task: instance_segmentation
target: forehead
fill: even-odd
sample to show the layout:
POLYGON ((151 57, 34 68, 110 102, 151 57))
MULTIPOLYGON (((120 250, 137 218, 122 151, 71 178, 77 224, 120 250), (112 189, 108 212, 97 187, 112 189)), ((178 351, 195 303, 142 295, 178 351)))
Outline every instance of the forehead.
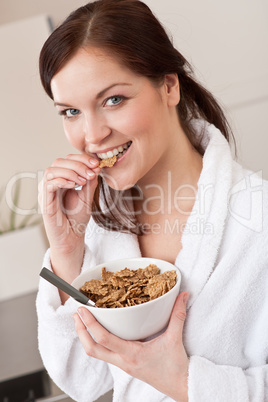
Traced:
POLYGON ((73 88, 81 88, 85 86, 91 87, 91 91, 99 91, 101 87, 108 86, 113 81, 119 80, 122 81, 137 79, 137 75, 130 70, 117 60, 117 59, 106 52, 97 48, 89 48, 85 49, 79 49, 77 52, 51 80, 51 87, 54 98, 60 92, 62 93, 73 88))

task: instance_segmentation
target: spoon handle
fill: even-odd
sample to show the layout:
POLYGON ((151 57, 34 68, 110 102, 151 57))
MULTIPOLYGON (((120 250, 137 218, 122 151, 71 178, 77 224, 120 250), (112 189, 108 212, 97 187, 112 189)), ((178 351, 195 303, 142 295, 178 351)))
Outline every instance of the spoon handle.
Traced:
POLYGON ((87 304, 95 307, 95 303, 92 301, 86 296, 78 290, 68 283, 54 273, 48 269, 44 267, 40 272, 40 276, 47 280, 47 281, 51 283, 61 290, 68 294, 68 295, 72 297, 79 302, 83 304, 87 304))

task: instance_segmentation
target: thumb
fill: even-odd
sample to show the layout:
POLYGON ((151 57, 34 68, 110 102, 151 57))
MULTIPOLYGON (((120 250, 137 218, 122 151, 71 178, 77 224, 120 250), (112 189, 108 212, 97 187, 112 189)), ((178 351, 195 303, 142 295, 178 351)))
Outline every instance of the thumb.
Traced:
POLYGON ((182 338, 182 333, 184 324, 186 317, 186 310, 187 302, 189 297, 189 293, 187 292, 182 292, 177 298, 173 308, 171 316, 169 325, 168 330, 175 335, 175 334, 181 338, 182 338))

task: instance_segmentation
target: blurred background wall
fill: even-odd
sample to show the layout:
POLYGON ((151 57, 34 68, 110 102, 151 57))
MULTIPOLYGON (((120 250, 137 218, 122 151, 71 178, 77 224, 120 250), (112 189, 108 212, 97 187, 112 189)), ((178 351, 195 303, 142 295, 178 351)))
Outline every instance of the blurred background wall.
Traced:
MULTIPOLYGON (((268 177, 268 169, 266 160, 267 138, 267 130, 263 123, 268 110, 268 2, 264 0, 227 0, 223 2, 218 0, 189 0, 185 2, 174 0, 144 0, 149 5, 168 29, 179 49, 193 64, 199 77, 224 104, 229 114, 239 146, 241 162, 254 170, 264 169, 264 176, 268 177)), ((21 1, 13 0, 1 0, 0 7, 0 24, 4 24, 43 14, 50 16, 55 26, 74 9, 88 2, 79 0, 48 0, 44 1, 26 0, 21 1)), ((57 143, 62 141, 62 152, 65 152, 65 141, 59 132, 61 130, 59 120, 54 116, 44 114, 41 107, 37 113, 37 120, 41 119, 46 121, 48 131, 52 130, 55 134, 53 138, 57 143)), ((43 137, 43 132, 39 124, 39 130, 32 135, 38 136, 41 141, 43 137)), ((51 149, 51 159, 57 154, 51 149)), ((19 49, 13 48, 15 54, 19 49)))
MULTIPOLYGON (((11 219, 14 227, 27 219, 41 218, 36 204, 38 184, 46 167, 56 158, 74 151, 65 139, 61 125, 61 120, 54 109, 52 102, 44 93, 39 82, 38 71, 38 56, 41 48, 51 29, 51 24, 55 27, 74 9, 87 2, 79 0, 48 0, 44 1, 28 0, 1 0, 0 5, 0 136, 1 140, 0 155, 1 166, 0 173, 0 230, 8 230, 11 219), (11 208, 15 201, 20 210, 16 217, 10 216, 11 208), (20 195, 16 194, 16 184, 20 184, 20 195)), ((268 0, 227 0, 223 2, 218 0, 189 0, 185 2, 177 0, 145 0, 167 29, 178 48, 192 64, 198 77, 214 94, 224 106, 234 131, 238 149, 238 160, 245 166, 255 171, 262 171, 264 178, 268 179, 268 164, 267 160, 268 138, 266 119, 268 112, 268 0)), ((7 271, 2 262, 1 275, 7 271)), ((15 268, 10 265, 10 272, 15 268)))

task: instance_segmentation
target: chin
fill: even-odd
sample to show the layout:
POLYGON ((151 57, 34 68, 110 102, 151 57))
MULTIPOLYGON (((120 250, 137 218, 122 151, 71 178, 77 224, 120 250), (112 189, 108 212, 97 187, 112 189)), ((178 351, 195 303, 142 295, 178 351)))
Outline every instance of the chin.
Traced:
POLYGON ((131 189, 135 185, 137 181, 133 180, 132 181, 130 177, 123 177, 123 175, 122 175, 119 177, 118 178, 105 172, 105 174, 102 174, 102 176, 107 185, 111 188, 118 191, 123 191, 131 189))

